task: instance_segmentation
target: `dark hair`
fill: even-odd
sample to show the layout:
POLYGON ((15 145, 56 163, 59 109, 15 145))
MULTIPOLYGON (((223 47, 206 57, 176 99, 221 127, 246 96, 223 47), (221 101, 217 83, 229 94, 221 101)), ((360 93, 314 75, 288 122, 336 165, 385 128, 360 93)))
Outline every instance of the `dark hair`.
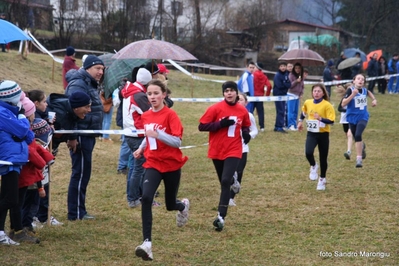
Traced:
POLYGON ((132 69, 131 80, 132 83, 136 82, 138 70, 141 68, 144 68, 145 66, 143 63, 142 65, 135 67, 132 69))
POLYGON ((167 88, 165 84, 161 81, 157 79, 152 79, 147 85, 147 89, 150 85, 154 85, 160 87, 162 92, 165 93, 167 93, 167 88))
POLYGON ((323 94, 323 99, 327 101, 329 101, 329 98, 328 93, 324 84, 320 83, 316 83, 318 84, 314 84, 312 87, 312 91, 313 93, 313 89, 317 87, 319 87, 322 89, 324 96, 323 94))
POLYGON ((37 101, 40 102, 45 99, 46 96, 44 91, 37 89, 32 89, 34 90, 27 91, 26 90, 25 95, 33 102, 37 101))
POLYGON ((250 64, 254 65, 256 64, 252 61, 249 61, 247 64, 247 66, 252 65, 250 64))
POLYGON ((302 65, 298 62, 296 63, 295 63, 293 67, 293 71, 290 72, 297 78, 302 77, 303 77, 303 73, 304 71, 302 65), (295 72, 295 66, 299 66, 300 68, 300 72, 299 74, 295 72))
POLYGON ((284 65, 287 66, 287 62, 283 61, 279 61, 278 64, 278 66, 284 65))

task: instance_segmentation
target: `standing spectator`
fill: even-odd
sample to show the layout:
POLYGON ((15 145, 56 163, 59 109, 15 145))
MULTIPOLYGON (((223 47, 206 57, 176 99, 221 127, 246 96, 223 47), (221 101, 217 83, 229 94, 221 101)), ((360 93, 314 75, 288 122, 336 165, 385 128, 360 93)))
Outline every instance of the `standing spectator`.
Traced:
POLYGON ((178 192, 181 176, 181 168, 189 158, 183 156, 180 149, 183 132, 182 124, 175 111, 167 107, 164 103, 164 99, 167 93, 165 84, 159 80, 154 79, 148 83, 147 95, 151 103, 151 109, 143 113, 142 120, 145 128, 146 136, 139 148, 134 153, 134 158, 138 158, 144 155, 147 161, 143 165, 146 169, 144 177, 142 201, 142 227, 144 243, 136 248, 135 254, 145 260, 153 260, 151 239, 152 231, 152 205, 154 195, 162 180, 163 180, 165 188, 165 201, 167 210, 170 211, 176 210, 176 222, 179 227, 183 226, 188 222, 189 200, 185 198, 180 201, 176 199, 178 192))
MULTIPOLYGON (((387 63, 385 57, 381 56, 378 61, 378 76, 384 76, 388 74, 388 68, 387 63)), ((387 79, 384 77, 380 79, 378 79, 378 92, 384 95, 387 87, 387 79)))
POLYGON ((69 70, 73 69, 78 70, 79 68, 76 64, 75 54, 75 50, 72 46, 68 46, 66 49, 66 55, 65 55, 62 67, 62 71, 63 85, 64 89, 66 89, 68 82, 66 78, 66 74, 69 70))
MULTIPOLYGON (((329 82, 333 81, 336 77, 334 75, 332 71, 333 65, 334 65, 333 60, 330 59, 327 64, 328 65, 324 68, 323 75, 323 82, 329 82)), ((328 93, 328 96, 331 97, 331 85, 327 85, 325 86, 328 93)))
POLYGON ((377 101, 373 93, 364 88, 365 78, 361 73, 355 76, 353 83, 353 87, 348 88, 346 92, 343 100, 341 105, 343 107, 347 106, 347 120, 349 123, 350 129, 355 139, 355 146, 357 155, 356 160, 356 168, 360 168, 364 165, 362 163, 363 151, 365 147, 362 139, 362 135, 367 125, 369 118, 369 114, 367 110, 367 95, 372 99, 372 105, 373 107, 377 105, 377 101))
MULTIPOLYGON (((238 87, 238 89, 241 93, 245 93, 248 96, 254 96, 254 78, 253 73, 255 70, 255 63, 251 61, 247 64, 247 69, 245 72, 240 78, 237 83, 238 87)), ((253 113, 254 108, 254 104, 250 101, 246 107, 249 112, 253 113)))
MULTIPOLYGON (((358 74, 362 72, 362 67, 363 63, 362 60, 360 60, 360 61, 351 67, 351 77, 352 79, 358 74)), ((355 53, 355 58, 361 59, 361 57, 360 53, 358 52, 355 53)))
MULTIPOLYGON (((389 60, 388 65, 388 74, 392 75, 393 74, 397 74, 397 64, 399 57, 399 55, 398 54, 394 54, 392 58, 389 60)), ((394 82, 398 83, 397 81, 397 77, 395 76, 390 78, 388 82, 388 92, 389 94, 393 94, 394 93, 394 89, 393 86, 394 82)))
MULTIPOLYGON (((244 143, 244 140, 242 140, 242 156, 238 165, 236 173, 234 175, 237 180, 238 184, 235 187, 233 183, 232 187, 231 185, 229 206, 236 206, 235 198, 236 194, 238 194, 241 187, 241 184, 244 170, 246 166, 248 151, 249 153, 249 145, 244 143)), ((256 124, 255 119, 252 113, 248 112, 251 124, 249 129, 250 131, 249 133, 252 139, 256 137, 258 133, 258 130, 256 124)), ((248 102, 247 97, 245 94, 240 93, 238 103, 245 107, 248 102)))
POLYGON ((338 70, 338 74, 339 74, 341 80, 350 80, 352 75, 351 67, 348 67, 343 69, 339 69, 338 67, 340 63, 346 59, 347 59, 344 53, 345 52, 341 52, 340 57, 337 61, 336 68, 338 70))
POLYGON ((328 166, 327 160, 329 149, 329 138, 330 126, 335 122, 335 111, 332 105, 329 101, 328 94, 323 84, 316 84, 312 86, 312 99, 306 100, 302 108, 302 113, 298 125, 298 130, 303 131, 303 119, 307 116, 307 134, 305 146, 305 151, 306 157, 310 165, 310 171, 309 178, 312 180, 318 180, 318 166, 314 157, 314 151, 317 145, 318 146, 320 165, 320 177, 317 186, 317 190, 325 190, 326 186, 326 174, 328 166))
POLYGON ((291 63, 287 63, 287 70, 290 74, 292 72, 294 65, 291 63))
MULTIPOLYGON (((86 210, 85 202, 86 196, 86 190, 91 176, 92 162, 92 155, 96 140, 96 135, 93 134, 89 135, 77 135, 77 139, 73 141, 69 141, 69 145, 76 148, 70 152, 72 163, 72 172, 68 192, 68 220, 87 219, 94 219, 94 216, 89 215, 86 210)), ((103 108, 98 91, 98 84, 102 77, 104 72, 104 62, 95 55, 89 55, 84 62, 84 68, 79 69, 72 75, 66 90, 66 95, 71 96, 75 92, 80 92, 85 93, 91 97, 91 112, 87 114, 83 120, 79 120, 77 126, 77 130, 99 130, 102 128, 103 108)))
POLYGON ((1 184, 0 191, 0 245, 19 245, 19 243, 14 241, 7 236, 5 232, 5 223, 8 210, 18 207, 18 184, 20 173, 22 166, 28 162, 28 146, 34 139, 34 135, 30 128, 30 124, 25 115, 25 110, 20 107, 21 88, 16 82, 8 80, 4 80, 0 82, 0 160, 8 162, 11 164, 0 163, 1 184))
MULTIPOLYGON (((289 79, 289 71, 287 71, 287 62, 279 62, 279 69, 276 74, 274 78, 273 91, 273 96, 286 96, 289 88, 291 87, 291 83, 289 79)), ((276 117, 274 131, 282 133, 288 133, 283 129, 285 122, 286 100, 282 101, 275 101, 276 117)))
MULTIPOLYGON (((103 79, 104 81, 104 74, 99 84, 100 90, 100 97, 103 107, 103 112, 104 110, 103 117, 102 130, 109 130, 111 126, 113 111, 113 102, 112 95, 108 98, 106 100, 105 96, 104 85, 103 79)), ((109 134, 102 134, 102 139, 101 137, 102 142, 111 143, 113 143, 113 140, 111 139, 109 134)))
POLYGON ((159 74, 163 75, 164 76, 167 81, 168 79, 168 77, 169 71, 164 64, 158 64, 159 74))
MULTIPOLYGON (((1 43, 2 51, 3 52, 5 53, 6 51, 7 53, 6 48, 8 44, 4 43, 1 43)), ((1 13, 0 15, 0 19, 5 20, 6 20, 6 17, 4 13, 1 13)))
POLYGON ((289 75, 289 79, 291 83, 291 86, 288 91, 287 95, 297 97, 297 99, 290 99, 287 103, 287 125, 289 130, 293 131, 297 131, 297 125, 298 113, 300 101, 304 92, 304 73, 302 65, 299 63, 295 63, 293 69, 289 75))
POLYGON ((209 145, 208 156, 213 161, 221 187, 221 191, 219 201, 217 218, 214 220, 213 225, 217 231, 222 231, 224 226, 230 199, 230 187, 232 183, 234 174, 242 157, 242 137, 244 140, 244 144, 248 144, 251 138, 249 132, 249 128, 251 124, 247 110, 241 105, 237 103, 239 98, 237 84, 233 81, 226 81, 222 86, 224 100, 209 107, 200 119, 199 131, 209 131, 209 145))
MULTIPOLYGON (((256 68, 253 74, 254 80, 254 96, 265 96, 265 92, 269 91, 270 95, 271 85, 267 77, 263 72, 263 64, 261 63, 257 63, 255 64, 256 68)), ((265 127, 264 120, 264 105, 263 101, 256 101, 258 102, 253 102, 254 107, 254 111, 256 109, 258 116, 260 131, 263 132, 265 127)), ((247 102, 246 104, 243 106, 246 106, 247 102)))
MULTIPOLYGON (((120 92, 123 97, 122 105, 123 103, 123 128, 131 131, 132 132, 124 135, 131 152, 135 152, 139 147, 144 138, 144 134, 137 134, 136 130, 144 130, 144 125, 142 119, 142 115, 145 111, 149 110, 151 106, 146 95, 146 87, 145 87, 152 78, 151 73, 145 68, 140 68, 137 73, 136 79, 135 83, 127 82, 120 92)), ((138 207, 141 204, 140 199, 144 170, 143 165, 145 162, 145 157, 133 158, 132 171, 129 171, 127 186, 127 196, 128 206, 132 208, 138 207)))
MULTIPOLYGON (((367 72, 368 77, 377 77, 378 75, 379 66, 377 61, 378 55, 379 54, 375 53, 373 55, 368 63, 367 72)), ((373 93, 374 88, 377 80, 375 79, 371 79, 373 80, 369 80, 368 86, 368 90, 373 93)))
POLYGON ((150 61, 152 62, 148 62, 145 66, 146 69, 151 73, 152 77, 152 79, 157 79, 160 71, 158 67, 158 66, 155 61, 150 61))

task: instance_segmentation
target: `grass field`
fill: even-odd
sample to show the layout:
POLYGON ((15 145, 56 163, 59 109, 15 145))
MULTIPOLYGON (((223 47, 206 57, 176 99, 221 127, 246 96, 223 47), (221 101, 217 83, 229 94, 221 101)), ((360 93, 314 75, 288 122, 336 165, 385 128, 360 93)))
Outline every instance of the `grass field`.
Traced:
MULTIPOLYGON (((339 122, 339 113, 330 137, 329 168, 327 172, 327 191, 316 191, 316 183, 308 178, 309 166, 304 155, 305 132, 293 132, 282 134, 273 132, 275 112, 273 103, 265 103, 266 130, 250 142, 250 151, 240 193, 236 198, 237 206, 229 208, 225 229, 221 232, 214 231, 212 223, 216 215, 220 189, 212 162, 207 157, 207 133, 197 131, 198 120, 210 103, 186 103, 176 102, 174 106, 184 125, 183 145, 193 145, 197 147, 182 150, 190 158, 182 170, 182 179, 178 197, 191 199, 190 222, 183 228, 176 228, 175 212, 166 212, 164 202, 163 184, 159 188, 160 196, 157 200, 163 205, 154 208, 153 244, 154 262, 145 262, 134 255, 134 248, 142 242, 140 208, 129 209, 126 200, 126 177, 116 173, 120 142, 117 135, 112 136, 113 144, 98 141, 95 148, 92 176, 87 193, 87 207, 89 212, 96 216, 96 220, 69 222, 66 218, 66 199, 71 165, 66 145, 62 145, 55 163, 51 170, 51 199, 53 215, 65 224, 60 227, 45 227, 37 231, 42 243, 38 245, 23 244, 17 247, 0 246, 0 265, 143 265, 147 264, 158 265, 399 265, 398 169, 399 136, 398 131, 399 95, 376 95, 378 106, 370 109, 370 120, 363 137, 367 144, 367 156, 361 169, 356 169, 354 160, 345 160, 346 138, 339 122)), ((0 55, 0 78, 16 80, 24 90, 38 88, 49 92, 62 92, 61 65, 55 64, 54 83, 51 57, 31 53, 26 60, 13 52, 0 55)), ((222 97, 221 84, 195 80, 171 70, 169 84, 174 97, 216 97, 222 97)), ((310 87, 306 87, 305 99, 310 97, 310 87)), ((333 96, 332 101, 337 107, 339 100, 333 96)))

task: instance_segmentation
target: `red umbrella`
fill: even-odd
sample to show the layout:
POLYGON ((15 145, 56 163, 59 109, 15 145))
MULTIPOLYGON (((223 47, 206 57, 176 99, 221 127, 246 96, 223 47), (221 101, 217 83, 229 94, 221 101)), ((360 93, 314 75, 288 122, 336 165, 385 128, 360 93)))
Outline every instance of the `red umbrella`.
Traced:
POLYGON ((323 65, 325 64, 325 60, 316 52, 309 49, 293 49, 289 51, 288 51, 278 58, 278 60, 284 61, 295 64, 297 62, 304 66, 318 66, 323 65))
POLYGON ((368 63, 374 54, 377 53, 378 57, 377 55, 377 60, 381 57, 383 53, 381 49, 377 50, 375 50, 367 54, 367 61, 363 62, 363 69, 367 69, 368 65, 368 63))
POLYGON ((184 49, 174 44, 164 41, 157 40, 153 39, 148 39, 130 43, 119 51, 112 57, 115 59, 169 59, 181 61, 190 60, 199 60, 190 53, 184 49))

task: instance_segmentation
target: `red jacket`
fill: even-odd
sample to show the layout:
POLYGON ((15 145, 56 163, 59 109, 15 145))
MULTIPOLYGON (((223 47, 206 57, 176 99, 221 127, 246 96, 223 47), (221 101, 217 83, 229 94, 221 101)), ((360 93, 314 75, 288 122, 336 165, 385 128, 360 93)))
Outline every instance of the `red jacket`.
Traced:
POLYGON ((267 87, 266 94, 266 96, 270 96, 270 94, 272 87, 266 75, 260 70, 256 70, 253 74, 254 78, 254 96, 264 96, 265 94, 265 86, 267 87))
POLYGON ((74 69, 78 70, 80 68, 76 65, 75 61, 76 61, 73 57, 69 56, 65 56, 62 68, 62 74, 64 89, 67 87, 68 83, 66 80, 65 76, 68 71, 72 69, 74 69))
POLYGON ((20 174, 19 183, 19 188, 26 187, 32 185, 37 182, 43 180, 43 176, 42 172, 47 163, 48 163, 55 159, 51 152, 44 148, 35 141, 32 141, 28 148, 29 148, 29 162, 23 166, 20 174))

